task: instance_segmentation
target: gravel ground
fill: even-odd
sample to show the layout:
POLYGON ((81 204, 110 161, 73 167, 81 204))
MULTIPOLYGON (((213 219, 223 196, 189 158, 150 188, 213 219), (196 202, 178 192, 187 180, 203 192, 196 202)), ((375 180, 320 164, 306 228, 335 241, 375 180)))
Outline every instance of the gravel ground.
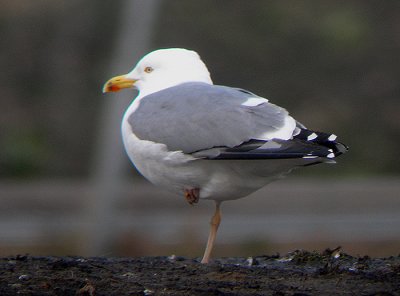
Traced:
POLYGON ((384 258, 354 257, 341 253, 340 249, 328 250, 322 253, 303 251, 295 251, 284 256, 260 256, 245 258, 220 258, 207 265, 200 264, 198 258, 194 259, 173 256, 163 257, 113 258, 97 257, 93 258, 73 257, 34 257, 26 255, 0 258, 0 295, 400 295, 400 256, 384 258))

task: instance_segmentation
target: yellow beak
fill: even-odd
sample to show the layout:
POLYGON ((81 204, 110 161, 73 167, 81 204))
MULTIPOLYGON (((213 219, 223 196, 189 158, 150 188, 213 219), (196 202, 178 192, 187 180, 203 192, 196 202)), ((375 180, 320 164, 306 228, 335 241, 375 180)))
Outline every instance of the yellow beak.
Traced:
POLYGON ((129 78, 126 77, 126 75, 120 75, 122 76, 117 76, 112 78, 105 83, 103 87, 103 93, 114 92, 116 92, 126 88, 131 88, 135 85, 136 80, 129 78))

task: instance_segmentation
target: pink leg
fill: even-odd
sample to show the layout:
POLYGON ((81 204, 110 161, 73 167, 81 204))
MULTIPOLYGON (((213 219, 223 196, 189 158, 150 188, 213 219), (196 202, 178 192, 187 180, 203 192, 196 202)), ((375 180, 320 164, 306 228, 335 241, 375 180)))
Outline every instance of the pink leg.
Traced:
POLYGON ((220 204, 222 202, 216 201, 216 207, 215 212, 211 220, 211 227, 207 244, 205 252, 201 261, 201 263, 209 263, 210 256, 212 251, 217 232, 221 221, 221 217, 220 204))

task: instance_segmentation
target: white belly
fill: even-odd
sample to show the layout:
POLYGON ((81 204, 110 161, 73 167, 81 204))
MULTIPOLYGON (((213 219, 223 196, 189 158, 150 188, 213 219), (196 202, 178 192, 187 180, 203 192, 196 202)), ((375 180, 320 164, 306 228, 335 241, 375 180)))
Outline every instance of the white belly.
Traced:
POLYGON ((183 195, 184 189, 196 188, 200 189, 200 199, 227 200, 237 199, 246 196, 255 191, 261 188, 270 182, 287 174, 293 168, 304 163, 304 159, 280 160, 210 160, 194 158, 179 151, 168 151, 166 145, 139 139, 133 134, 130 126, 127 120, 130 114, 134 112, 138 106, 141 98, 139 96, 131 105, 126 112, 122 122, 122 133, 124 145, 127 153, 132 162, 140 173, 155 185, 161 186, 176 194, 183 195))
POLYGON ((139 172, 155 185, 161 186, 172 192, 183 195, 183 189, 200 188, 200 199, 227 200, 237 199, 248 195, 264 186, 270 182, 283 176, 300 163, 294 160, 213 160, 197 159, 178 151, 168 151, 165 145, 139 139, 133 134, 127 121, 123 120, 122 131, 125 148, 129 157, 139 172))

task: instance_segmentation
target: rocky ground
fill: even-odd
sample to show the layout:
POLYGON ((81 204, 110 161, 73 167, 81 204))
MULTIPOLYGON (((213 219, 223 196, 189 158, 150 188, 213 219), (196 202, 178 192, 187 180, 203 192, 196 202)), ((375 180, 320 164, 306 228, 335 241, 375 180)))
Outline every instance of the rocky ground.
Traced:
POLYGON ((352 257, 337 250, 327 250, 322 253, 302 251, 295 251, 284 256, 261 256, 245 258, 220 258, 207 265, 200 264, 198 259, 190 259, 176 256, 164 257, 116 258, 50 257, 14 256, 0 259, 0 295, 382 295, 400 295, 400 256, 380 259, 365 257, 352 257))

